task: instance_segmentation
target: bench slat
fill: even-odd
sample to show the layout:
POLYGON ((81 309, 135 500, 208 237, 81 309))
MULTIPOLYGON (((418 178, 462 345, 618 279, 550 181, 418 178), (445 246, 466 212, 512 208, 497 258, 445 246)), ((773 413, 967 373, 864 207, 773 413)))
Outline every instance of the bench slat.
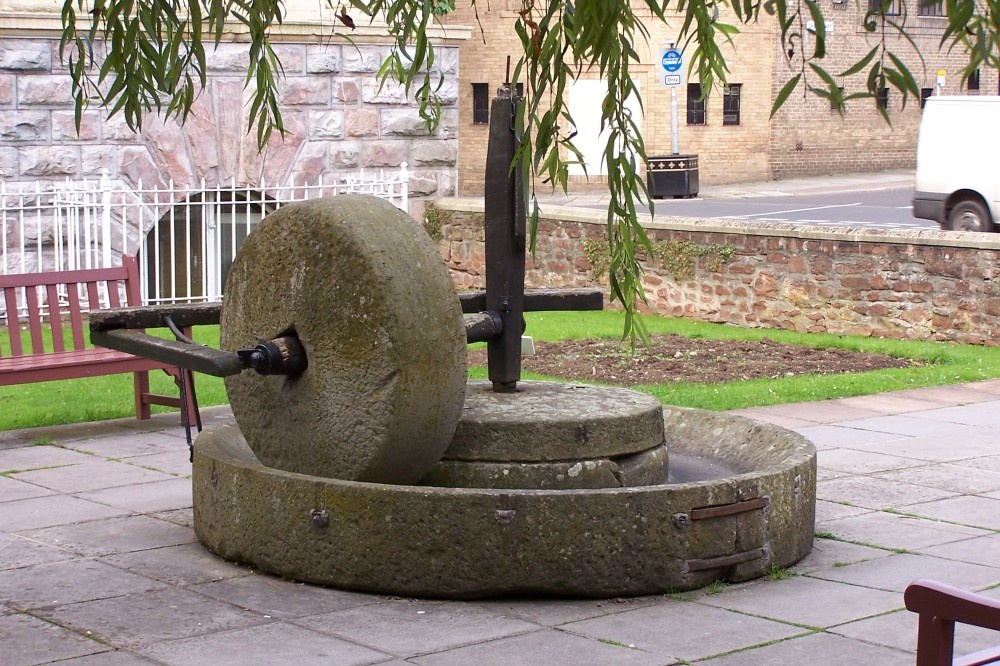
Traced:
POLYGON ((46 289, 49 309, 49 328, 51 332, 52 340, 52 352, 63 352, 65 349, 63 333, 63 320, 62 313, 59 301, 58 285, 46 285, 46 289))
POLYGON ((97 283, 91 280, 86 280, 86 287, 88 298, 88 310, 101 309, 99 296, 99 292, 97 283))
POLYGON ((81 308, 79 298, 79 284, 75 282, 67 285, 68 301, 74 349, 81 350, 86 348, 83 332, 84 326, 81 308))
POLYGON ((169 365, 122 352, 103 349, 90 349, 90 350, 50 353, 40 355, 15 357, 0 359, 0 386, 67 379, 67 369, 72 369, 72 378, 89 377, 163 369, 170 369, 169 365))
POLYGON ((0 288, 17 287, 23 287, 33 285, 64 284, 74 282, 79 283, 87 281, 121 281, 127 279, 128 273, 124 266, 115 267, 33 273, 25 273, 0 275, 0 288))
POLYGON ((36 287, 33 286, 26 289, 26 297, 28 313, 28 321, 31 344, 33 354, 41 354, 45 353, 44 345, 42 335, 42 325, 40 313, 40 304, 36 287))
POLYGON ((17 306, 17 289, 13 287, 8 288, 4 288, 5 303, 7 316, 8 332, 9 339, 12 351, 12 355, 17 356, 22 354, 20 322, 17 306))
POLYGON ((125 282, 125 294, 128 306, 138 306, 142 304, 141 299, 140 276, 137 258, 132 256, 123 256, 123 267, 127 274, 125 282))

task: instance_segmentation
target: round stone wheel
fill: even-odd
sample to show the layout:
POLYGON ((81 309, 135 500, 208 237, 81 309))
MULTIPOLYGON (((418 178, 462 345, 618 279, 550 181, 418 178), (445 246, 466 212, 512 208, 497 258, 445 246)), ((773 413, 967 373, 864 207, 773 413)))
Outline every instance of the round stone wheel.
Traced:
POLYGON ((434 244, 416 221, 384 200, 365 195, 344 195, 283 206, 264 220, 245 240, 228 275, 221 319, 221 345, 226 351, 252 347, 262 341, 289 334, 297 335, 306 352, 309 367, 298 377, 262 376, 251 370, 226 378, 226 387, 234 415, 252 451, 267 467, 328 478, 399 484, 416 482, 441 458, 453 435, 464 404, 466 376, 466 339, 461 307, 446 268, 434 244))

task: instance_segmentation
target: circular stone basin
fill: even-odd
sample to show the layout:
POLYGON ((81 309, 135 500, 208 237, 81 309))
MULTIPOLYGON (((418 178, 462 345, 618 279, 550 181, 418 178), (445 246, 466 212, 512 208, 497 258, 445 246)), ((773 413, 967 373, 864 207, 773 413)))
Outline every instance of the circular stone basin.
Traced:
POLYGON ((816 455, 814 446, 795 432, 724 413, 664 407, 665 435, 673 466, 676 459, 683 461, 686 481, 638 487, 564 490, 449 488, 378 484, 325 478, 264 467, 235 426, 205 430, 196 441, 193 469, 194 521, 197 537, 217 555, 300 581, 371 592, 438 598, 476 598, 505 595, 542 595, 604 597, 650 594, 701 587, 715 580, 742 581, 763 575, 772 566, 789 566, 807 554, 812 546, 815 509, 816 455), (714 477, 724 468, 733 472, 723 478, 697 478, 703 468, 714 477))

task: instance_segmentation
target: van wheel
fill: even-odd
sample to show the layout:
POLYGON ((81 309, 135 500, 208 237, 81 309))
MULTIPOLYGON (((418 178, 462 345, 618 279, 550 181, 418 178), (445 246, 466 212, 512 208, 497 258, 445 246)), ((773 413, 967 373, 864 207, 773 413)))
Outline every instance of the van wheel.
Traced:
POLYGON ((953 207, 949 214, 948 223, 948 229, 961 231, 992 232, 993 226, 988 208, 978 200, 969 199, 961 201, 953 207))

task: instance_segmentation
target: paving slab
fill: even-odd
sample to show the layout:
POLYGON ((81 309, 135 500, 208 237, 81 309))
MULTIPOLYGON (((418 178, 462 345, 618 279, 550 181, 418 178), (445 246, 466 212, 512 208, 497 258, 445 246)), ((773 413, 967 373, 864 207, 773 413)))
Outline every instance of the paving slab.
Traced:
POLYGON ((665 666, 679 662, 668 657, 625 645, 575 635, 553 629, 545 629, 525 634, 412 658, 407 662, 427 666, 465 666, 472 664, 479 666, 510 666, 511 664, 549 666, 564 664, 576 666, 606 666, 611 664, 626 666, 665 666))
POLYGON ((989 494, 985 496, 978 496, 968 495, 911 505, 908 510, 916 514, 940 520, 991 530, 1000 530, 1000 496, 996 497, 989 494))
POLYGON ((191 586, 192 590, 247 610, 254 611, 266 617, 286 620, 321 614, 380 602, 379 598, 372 595, 317 586, 286 580, 265 574, 251 572, 247 575, 191 586))
POLYGON ((962 428, 957 428, 955 423, 937 419, 928 419, 923 417, 924 412, 917 412, 907 414, 885 415, 872 418, 861 418, 843 422, 842 426, 857 429, 890 434, 910 436, 932 436, 937 435, 951 437, 961 437, 962 428))
POLYGON ((964 460, 997 454, 996 433, 986 434, 983 429, 962 426, 956 427, 949 435, 920 435, 896 438, 888 440, 852 444, 850 448, 861 451, 867 451, 932 462, 958 462, 964 460))
POLYGON ((916 550, 930 546, 961 541, 973 536, 982 536, 989 533, 982 529, 876 511, 859 515, 825 521, 817 523, 816 530, 824 532, 828 532, 838 539, 890 549, 916 550))
POLYGON ((17 532, 26 530, 78 523, 90 520, 125 515, 129 512, 125 509, 114 507, 72 496, 62 495, 51 495, 34 498, 7 502, 0 504, 0 532, 17 532))
POLYGON ((810 425, 803 427, 793 427, 795 431, 805 436, 820 450, 845 448, 850 449, 854 443, 865 444, 874 442, 900 439, 899 435, 892 433, 884 433, 844 426, 835 423, 829 424, 810 425))
POLYGON ((249 654, 257 664, 286 664, 326 666, 333 664, 340 666, 357 666, 383 662, 391 656, 356 644, 294 625, 277 622, 267 625, 222 632, 163 642, 137 648, 137 652, 172 666, 201 666, 209 660, 213 666, 245 666, 249 654), (233 645, 241 646, 237 652, 231 649, 233 645))
POLYGON ((913 459, 879 453, 848 448, 818 449, 817 458, 819 466, 824 469, 831 469, 858 474, 862 474, 919 467, 922 463, 913 459))
POLYGON ((191 477, 192 467, 187 449, 179 451, 172 451, 156 454, 148 454, 124 457, 120 460, 126 463, 143 468, 162 472, 176 476, 185 477, 191 477))
POLYGON ((811 628, 824 628, 883 613, 901 607, 901 596, 895 593, 848 584, 819 580, 804 576, 795 576, 784 580, 770 581, 759 581, 727 588, 716 594, 705 596, 699 603, 811 628))
POLYGON ((791 403, 758 408, 761 413, 770 414, 797 419, 805 422, 801 425, 816 424, 829 424, 883 416, 882 412, 842 404, 834 400, 800 403, 791 403))
POLYGON ((572 622, 648 606, 663 602, 664 597, 660 595, 652 596, 586 600, 546 599, 505 599, 474 602, 487 611, 545 626, 556 626, 572 622))
POLYGON ((800 627, 713 607, 699 603, 678 601, 563 625, 563 629, 569 632, 607 642, 634 646, 638 649, 678 660, 692 661, 736 650, 740 650, 801 634, 805 631, 800 627))
MULTIPOLYGON (((830 629, 831 633, 877 645, 891 647, 901 651, 911 651, 917 640, 917 631, 916 614, 904 609, 891 613, 846 624, 830 629)), ((966 654, 995 645, 999 642, 997 632, 967 625, 956 625, 955 638, 955 650, 957 654, 966 654)))
POLYGON ((151 432, 137 436, 138 433, 132 433, 73 441, 64 445, 69 448, 99 456, 111 458, 123 458, 141 455, 146 455, 166 453, 176 453, 187 456, 187 446, 182 434, 178 435, 165 432, 151 432))
POLYGON ((868 476, 851 476, 821 481, 817 483, 817 497, 828 501, 849 503, 855 506, 877 510, 908 507, 916 504, 957 496, 957 492, 885 479, 879 476, 880 481, 874 481, 868 476))
POLYGON ((190 507, 192 503, 192 488, 190 479, 176 478, 164 481, 152 482, 88 492, 78 494, 80 498, 138 513, 149 513, 190 507))
POLYGON ((996 567, 1000 562, 1000 534, 994 533, 988 535, 921 549, 918 552, 940 558, 978 564, 990 567, 996 567))
POLYGON ((892 553, 882 549, 830 539, 816 538, 810 553, 791 568, 799 574, 808 574, 827 569, 840 567, 850 564, 888 556, 892 553))
POLYGON ((298 625, 340 637, 385 653, 405 657, 457 647, 538 630, 539 625, 491 613, 477 606, 461 602, 448 602, 408 599, 399 599, 303 618, 295 621, 298 625))
POLYGON ((0 474, 8 474, 35 469, 46 469, 66 465, 71 465, 94 461, 93 456, 77 451, 50 445, 36 445, 20 448, 8 449, 0 451, 0 474))
POLYGON ((823 579, 894 592, 902 593, 908 584, 917 579, 931 579, 967 590, 980 590, 1000 583, 1000 570, 994 567, 940 558, 922 554, 900 553, 884 558, 879 558, 815 572, 811 575, 823 579))
POLYGON ((102 652, 107 652, 109 648, 78 634, 26 614, 0 614, 0 639, 2 639, 2 661, 5 666, 23 666, 60 661, 102 652))
POLYGON ((873 510, 848 504, 821 499, 816 500, 816 522, 817 524, 827 521, 842 518, 862 515, 873 512, 873 510))
POLYGON ((910 397, 949 406, 963 406, 993 400, 998 393, 998 384, 993 379, 989 381, 913 389, 891 392, 895 395, 902 397, 910 397))
POLYGON ((133 647, 245 627, 254 627, 274 622, 260 614, 244 610, 187 590, 160 586, 157 590, 83 602, 56 606, 37 613, 42 617, 79 633, 90 635, 114 647, 133 647))
POLYGON ((152 517, 168 522, 193 529, 194 522, 193 515, 193 507, 182 507, 184 508, 161 511, 156 511, 149 514, 152 517))
POLYGON ((762 422, 769 423, 790 429, 796 429, 815 425, 815 421, 792 417, 774 412, 768 407, 750 408, 730 411, 730 413, 762 422))
POLYGON ((156 661, 138 656, 128 651, 121 649, 98 653, 89 656, 72 659, 65 663, 69 666, 147 666, 152 665, 161 666, 161 662, 156 661))
POLYGON ((971 459, 952 464, 922 465, 889 471, 878 472, 872 476, 892 482, 900 482, 941 489, 957 494, 977 494, 1000 490, 1000 470, 984 469, 975 463, 978 459, 971 459))
MULTIPOLYGON (((970 468, 1000 472, 1000 455, 988 455, 974 458, 955 461, 954 464, 961 467, 970 468)), ((964 470, 958 473, 965 475, 964 470)))
POLYGON ((135 515, 126 515, 103 520, 64 525, 38 530, 24 532, 23 536, 32 540, 70 551, 75 554, 90 557, 137 551, 145 551, 156 548, 196 543, 196 538, 191 529, 149 516, 135 515))
POLYGON ((134 574, 95 560, 85 559, 69 560, 32 566, 28 571, 21 569, 0 571, 0 596, 5 602, 20 610, 44 608, 127 595, 165 588, 163 584, 146 577, 134 574))
POLYGON ((200 543, 190 542, 179 545, 111 555, 101 560, 125 570, 131 571, 170 585, 187 586, 235 577, 249 575, 246 568, 222 559, 205 549, 200 543))
POLYGON ((939 407, 940 403, 932 400, 925 399, 916 395, 902 395, 898 393, 888 393, 878 395, 843 398, 836 401, 849 407, 860 408, 870 411, 880 412, 886 414, 897 414, 927 410, 939 407))
POLYGON ((877 664, 881 666, 913 666, 913 654, 906 652, 869 644, 823 633, 818 633, 791 640, 782 641, 756 650, 732 654, 704 662, 713 666, 760 666, 764 664, 796 664, 803 663, 812 666, 843 666, 847 664, 877 664))
POLYGON ((172 480, 175 476, 120 462, 100 459, 77 464, 10 474, 11 478, 65 493, 77 493, 154 481, 172 480))
POLYGON ((43 544, 31 539, 14 534, 8 534, 0 533, 0 570, 13 569, 18 569, 34 565, 66 560, 75 558, 76 554, 63 549, 43 544))
POLYGON ((966 425, 986 426, 993 428, 1000 428, 1000 401, 995 400, 978 404, 953 407, 940 408, 923 412, 919 415, 923 419, 966 425))
MULTIPOLYGON (((0 500, 0 663, 42 664, 60 658, 75 666, 122 666, 160 664, 235 663, 376 663, 386 666, 410 664, 672 664, 695 660, 711 664, 912 664, 917 616, 902 609, 902 589, 915 577, 932 577, 973 591, 1000 581, 1000 429, 992 415, 1000 412, 1000 380, 957 386, 909 390, 869 399, 848 399, 742 410, 747 416, 794 427, 819 448, 817 531, 813 552, 792 568, 797 576, 677 594, 621 599, 505 599, 464 602, 414 600, 302 585, 219 560, 194 541, 187 445, 175 414, 0 433, 0 500), (20 662, 7 657, 10 644, 23 652, 20 662), (905 507, 906 515, 876 509, 905 507), (35 617, 17 611, 30 606, 35 617)), ((959 626, 958 650, 965 653, 1000 641, 996 633, 959 626)), ((228 408, 205 410, 207 424, 232 419, 228 408)))
POLYGON ((32 498, 53 494, 52 490, 6 476, 0 476, 0 503, 32 498))

